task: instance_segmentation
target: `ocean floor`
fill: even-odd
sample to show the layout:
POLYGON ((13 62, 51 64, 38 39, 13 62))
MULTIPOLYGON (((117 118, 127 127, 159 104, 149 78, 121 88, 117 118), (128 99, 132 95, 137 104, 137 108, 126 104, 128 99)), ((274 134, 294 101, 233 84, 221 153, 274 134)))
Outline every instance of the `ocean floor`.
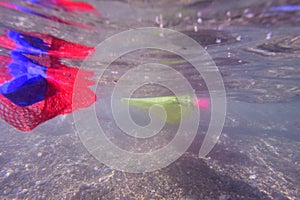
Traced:
MULTIPOLYGON (((205 160, 197 157, 197 142, 178 160, 169 166, 160 170, 139 174, 135 174, 116 171, 102 164, 91 156, 86 150, 75 133, 66 132, 56 135, 52 135, 44 133, 23 133, 14 131, 2 124, 2 130, 0 144, 0 160, 1 168, 0 191, 3 199, 131 199, 218 199, 222 200, 237 199, 298 199, 300 178, 299 173, 300 165, 299 142, 281 135, 276 135, 259 133, 251 135, 224 131, 219 142, 205 160)), ((195 141, 200 141, 201 135, 198 135, 195 141)))

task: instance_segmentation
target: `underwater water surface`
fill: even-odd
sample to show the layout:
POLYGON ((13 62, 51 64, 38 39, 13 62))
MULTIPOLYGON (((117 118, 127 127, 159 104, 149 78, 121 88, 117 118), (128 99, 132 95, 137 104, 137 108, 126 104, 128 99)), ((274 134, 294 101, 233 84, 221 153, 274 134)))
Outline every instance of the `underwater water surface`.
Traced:
MULTIPOLYGON (((300 15, 299 2, 294 0, 252 1, 226 0, 183 0, 179 1, 165 0, 161 1, 143 0, 113 1, 97 0, 76 3, 69 1, 54 1, 42 0, 36 1, 18 0, 8 1, 2 0, 0 4, 0 74, 9 74, 5 70, 7 65, 21 56, 12 57, 17 54, 11 52, 18 47, 17 55, 25 53, 27 57, 26 62, 39 66, 40 71, 35 71, 27 78, 33 81, 39 80, 44 89, 44 80, 56 73, 45 73, 45 67, 57 69, 71 74, 58 73, 57 77, 69 89, 73 85, 72 78, 82 66, 83 61, 96 45, 112 35, 134 28, 153 27, 167 28, 182 32, 196 41, 207 51, 219 70, 225 86, 227 101, 227 109, 224 127, 218 142, 205 159, 197 157, 210 120, 211 109, 200 109, 200 125, 194 141, 185 153, 177 160, 167 167, 152 172, 138 173, 129 173, 116 170, 98 161, 89 153, 81 142, 71 112, 88 107, 94 103, 97 119, 111 141, 127 151, 144 152, 151 151, 164 147, 173 137, 178 127, 171 125, 166 127, 157 135, 148 140, 140 139, 133 139, 122 133, 113 119, 110 102, 113 89, 127 71, 139 65, 151 62, 156 62, 168 65, 180 72, 190 83, 198 97, 205 98, 210 97, 206 83, 190 64, 181 57, 162 50, 148 49, 131 52, 115 60, 99 80, 91 78, 95 63, 88 67, 85 75, 92 79, 84 83, 85 87, 83 95, 90 97, 77 108, 68 107, 71 101, 70 91, 63 86, 51 97, 59 96, 61 107, 34 124, 30 133, 17 130, 19 123, 0 121, 1 132, 0 139, 0 199, 220 199, 300 199, 300 117, 299 113, 300 99, 300 15), (16 44, 7 39, 9 31, 25 34, 25 39, 31 46, 16 44), (95 95, 87 87, 93 84, 97 86, 95 95), (41 48, 46 53, 40 55, 41 48)), ((152 97, 173 95, 171 90, 155 85, 146 85, 135 91, 134 97, 152 97)), ((137 124, 148 124, 149 118, 146 112, 132 107, 132 112, 137 124)), ((176 83, 176 77, 170 77, 164 70, 151 72, 167 82, 176 83)), ((45 97, 46 91, 41 95, 37 95, 34 102, 26 101, 25 104, 33 104, 45 97)), ((10 80, 10 76, 1 76, 0 83, 10 80)), ((136 79, 128 79, 126 83, 129 87, 136 79)), ((3 87, 0 94, 4 94, 11 88, 3 87)), ((4 103, 0 106, 1 112, 7 108, 4 103)), ((25 112, 18 111, 16 116, 21 116, 25 112)), ((17 66, 24 66, 18 59, 17 66)), ((181 84, 175 86, 180 89, 181 84)))

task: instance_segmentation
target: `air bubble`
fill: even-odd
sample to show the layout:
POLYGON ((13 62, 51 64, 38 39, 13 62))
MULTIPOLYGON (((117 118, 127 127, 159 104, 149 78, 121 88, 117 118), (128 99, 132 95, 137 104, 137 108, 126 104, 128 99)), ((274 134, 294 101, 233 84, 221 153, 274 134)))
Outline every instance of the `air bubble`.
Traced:
POLYGON ((197 32, 198 32, 198 26, 196 25, 194 25, 194 31, 197 32))
POLYGON ((202 18, 200 17, 197 19, 197 23, 200 24, 203 22, 202 18))

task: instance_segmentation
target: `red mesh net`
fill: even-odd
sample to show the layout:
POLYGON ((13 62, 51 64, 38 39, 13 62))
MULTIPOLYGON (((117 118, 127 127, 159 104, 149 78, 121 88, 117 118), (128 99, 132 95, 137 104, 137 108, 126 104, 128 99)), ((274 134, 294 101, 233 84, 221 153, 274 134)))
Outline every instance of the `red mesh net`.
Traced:
MULTIPOLYGON (((48 66, 46 74, 50 76, 47 79, 47 92, 44 100, 28 106, 17 106, 1 94, 0 97, 0 117, 5 121, 16 128, 23 131, 29 131, 31 130, 40 124, 58 115, 70 113, 77 109, 87 107, 96 101, 96 95, 87 87, 94 84, 94 81, 88 79, 93 76, 93 72, 84 71, 77 68, 73 68, 59 64, 59 61, 49 57, 34 57, 35 59, 39 59, 40 62, 46 61, 48 66), (76 78, 79 82, 78 87, 80 92, 73 94, 73 87, 76 78), (76 104, 76 107, 72 106, 73 98, 82 104, 76 104)), ((0 57, 2 61, 0 67, 0 84, 10 79, 10 75, 8 74, 6 66, 10 60, 10 58, 4 57, 0 57)))

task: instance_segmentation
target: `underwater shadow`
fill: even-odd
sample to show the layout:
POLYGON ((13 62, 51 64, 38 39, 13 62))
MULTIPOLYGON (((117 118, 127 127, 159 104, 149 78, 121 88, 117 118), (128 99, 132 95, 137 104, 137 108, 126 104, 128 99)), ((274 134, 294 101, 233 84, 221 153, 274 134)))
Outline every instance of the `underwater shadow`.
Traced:
POLYGON ((256 188, 239 179, 224 175, 216 171, 207 165, 203 160, 192 154, 186 153, 178 160, 167 168, 168 173, 173 179, 174 184, 177 184, 183 191, 187 199, 223 199, 221 200, 238 199, 242 198, 245 199, 271 199, 264 193, 263 193, 256 188))

